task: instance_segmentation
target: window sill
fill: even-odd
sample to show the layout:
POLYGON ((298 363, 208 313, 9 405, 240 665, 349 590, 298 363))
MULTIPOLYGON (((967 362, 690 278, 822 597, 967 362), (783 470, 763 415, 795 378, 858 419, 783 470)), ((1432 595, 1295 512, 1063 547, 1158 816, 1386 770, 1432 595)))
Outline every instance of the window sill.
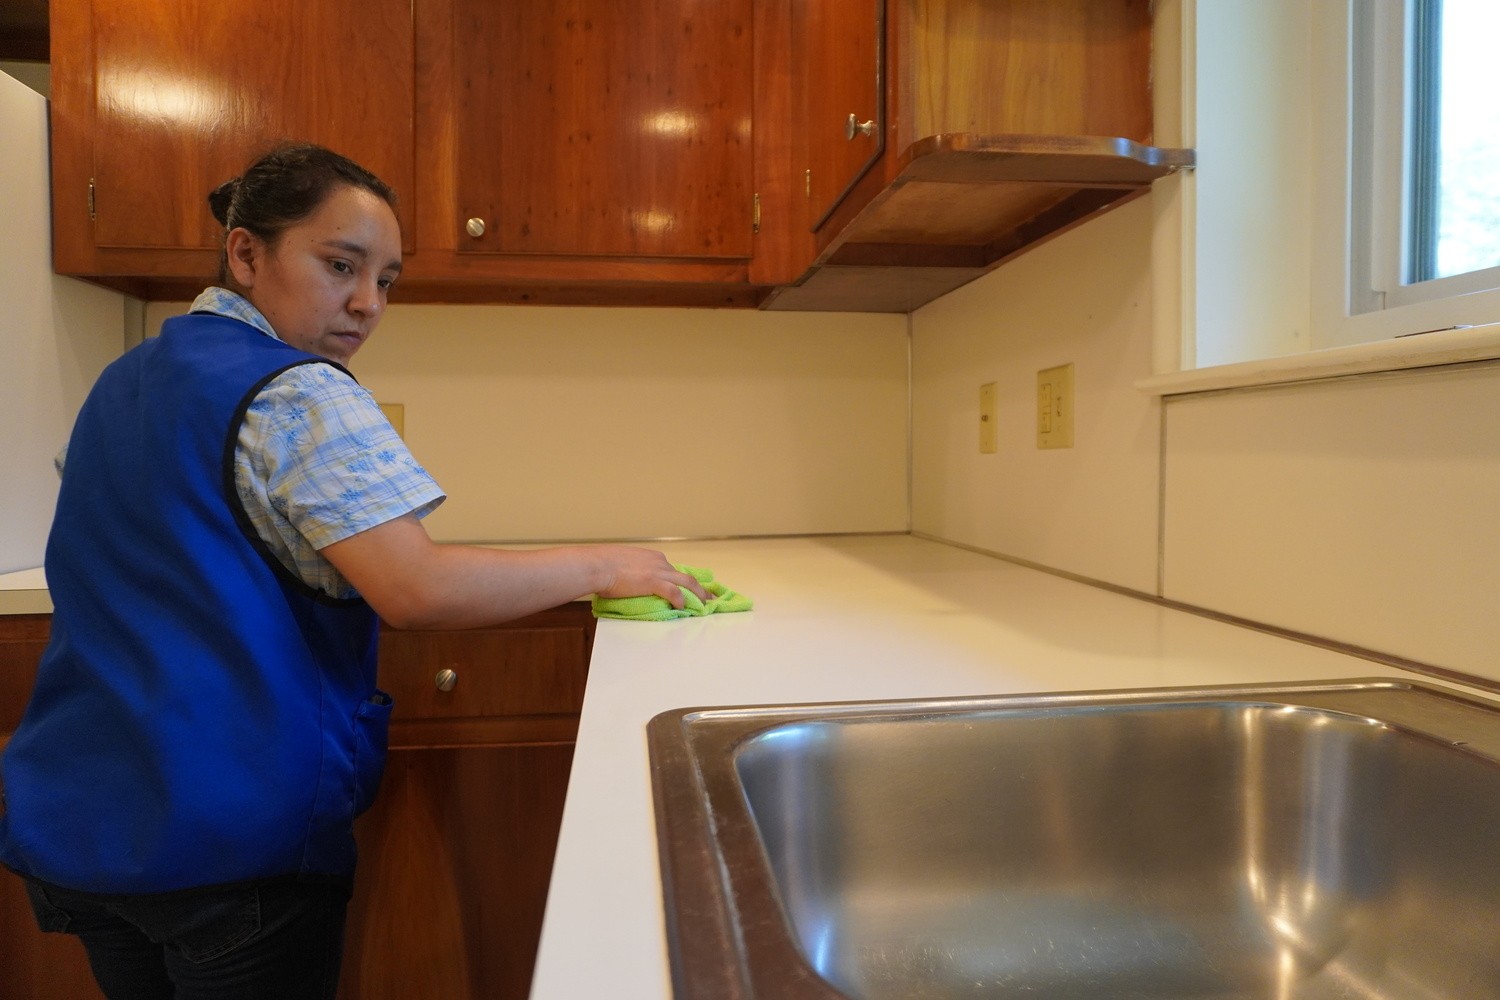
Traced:
POLYGON ((1500 323, 1460 329, 1442 330, 1377 342, 1311 351, 1306 353, 1154 375, 1134 382, 1136 388, 1152 396, 1167 396, 1311 381, 1346 376, 1500 359, 1500 323))

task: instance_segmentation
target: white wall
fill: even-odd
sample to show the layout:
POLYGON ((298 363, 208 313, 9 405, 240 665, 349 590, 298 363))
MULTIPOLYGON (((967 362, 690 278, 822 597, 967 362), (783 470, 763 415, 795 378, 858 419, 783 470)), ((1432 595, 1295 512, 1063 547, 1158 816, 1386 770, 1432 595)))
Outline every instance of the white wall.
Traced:
MULTIPOLYGON (((1308 303, 1314 289, 1305 215, 1339 208, 1308 199, 1311 165, 1274 154, 1244 162, 1214 155, 1222 131, 1242 123, 1218 110, 1244 98, 1245 128, 1267 130, 1257 93, 1210 95, 1212 83, 1182 103, 1202 134, 1196 176, 1159 181, 1149 197, 1096 219, 914 314, 914 528, 919 532, 1237 616, 1500 681, 1500 630, 1493 608, 1500 586, 1500 366, 1492 364, 1171 397, 1163 405, 1133 385, 1156 368, 1171 369, 1184 324, 1198 323, 1199 363, 1281 354, 1321 343, 1308 303), (1069 361, 1077 365, 1078 445, 1067 452, 1034 449, 1035 370, 1069 361), (977 451, 978 385, 997 380, 1001 395, 999 452, 982 456, 977 451), (1244 173, 1299 174, 1276 184, 1244 173), (1185 201, 1197 211, 1185 228, 1179 210, 1185 201), (1206 234, 1224 254, 1204 253, 1206 234), (1262 238, 1284 227, 1287 240, 1262 238)), ((1268 59, 1306 59, 1307 9, 1291 0, 1254 5, 1161 1, 1156 24, 1193 33, 1200 84, 1244 57, 1250 36, 1268 59), (1254 6, 1257 34, 1230 30, 1254 6)), ((1158 104, 1159 141, 1177 140, 1175 128, 1158 104)), ((1277 83, 1294 95, 1305 75, 1290 74, 1277 83)), ((1157 53, 1178 51, 1176 40, 1157 37, 1157 53)), ((1159 98, 1173 76, 1157 74, 1159 98)))
POLYGON ((1156 436, 1163 408, 1132 383, 1150 373, 1149 212, 1143 200, 1088 224, 916 313, 914 325, 914 527, 918 532, 1245 618, 1500 681, 1500 620, 1494 612, 1500 579, 1500 364, 1453 367, 1168 398, 1163 439, 1156 436), (1068 361, 1077 365, 1077 447, 1044 452, 1034 448, 1034 371, 1068 361), (997 380, 1000 391, 999 452, 977 453, 978 385, 997 380))
POLYGON ((0 428, 0 544, 0 573, 40 566, 56 497, 57 479, 51 460, 66 440, 86 392, 104 366, 123 351, 125 296, 71 279, 54 276, 51 269, 46 103, 39 95, 0 72, 0 132, 5 138, 5 153, 0 158, 0 217, 5 220, 4 238, 0 240, 0 428))
POLYGON ((1133 389, 1132 382, 1152 373, 1152 201, 1145 197, 1090 222, 917 311, 913 318, 913 526, 918 532, 1148 592, 1156 590, 1159 415, 1157 400, 1133 389), (1036 447, 1036 372, 1069 361, 1075 365, 1075 448, 1042 451, 1036 447), (998 452, 978 452, 978 388, 990 380, 998 383, 998 452))
POLYGON ((1500 362, 1180 398, 1166 406, 1165 594, 1178 600, 1500 680, 1500 619, 1495 612, 1500 583, 1500 362))
MULTIPOLYGON (((1195 84, 1191 99, 1199 113, 1187 125, 1187 141, 1197 149, 1199 168, 1186 181, 1194 187, 1195 217, 1192 240, 1196 245, 1193 328, 1185 338, 1186 367, 1216 365, 1295 353, 1316 346, 1310 324, 1311 246, 1308 218, 1333 206, 1314 203, 1311 41, 1313 8, 1328 5, 1300 0, 1256 0, 1252 3, 1205 0, 1195 3, 1186 30, 1195 31, 1195 84)), ((1158 32, 1157 50, 1180 44, 1158 32)))
MULTIPOLYGON (((350 367, 381 401, 404 404, 406 441, 451 497, 427 522, 433 536, 444 540, 501 541, 907 531, 907 350, 905 317, 873 314, 797 314, 723 310, 411 305, 393 307, 350 367)), ((148 330, 183 306, 150 305, 148 330)))

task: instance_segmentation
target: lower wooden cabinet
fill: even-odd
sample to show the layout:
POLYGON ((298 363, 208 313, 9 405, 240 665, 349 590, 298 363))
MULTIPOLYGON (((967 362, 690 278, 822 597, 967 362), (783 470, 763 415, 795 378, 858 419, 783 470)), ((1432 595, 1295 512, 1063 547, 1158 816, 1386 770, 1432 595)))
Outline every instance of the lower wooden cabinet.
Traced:
MULTIPOLYGON (((29 1000, 102 1000, 103 996, 95 984, 79 939, 63 934, 44 934, 37 929, 22 880, 0 867, 0 998, 25 998, 29 1000)), ((34 684, 37 665, 48 641, 51 615, 0 616, 0 753, 19 722, 34 684)))
POLYGON ((349 1000, 526 998, 529 989, 572 752, 570 745, 551 746, 479 746, 393 749, 378 803, 359 825, 360 868, 350 916, 340 997, 349 1000))
POLYGON ((562 811, 595 624, 588 605, 578 602, 497 628, 447 632, 384 631, 381 642, 381 686, 395 697, 387 769, 375 806, 355 824, 360 858, 347 935, 340 1000, 523 1000, 528 995, 562 811))
MULTIPOLYGON (((420 997, 424 1000, 522 1000, 528 995, 595 628, 587 603, 575 603, 495 628, 447 632, 383 631, 379 683, 396 697, 387 773, 375 804, 355 825, 360 858, 349 916, 340 1000, 420 997)), ((34 1000, 93 1000, 100 997, 76 938, 37 931, 20 880, 0 869, 0 997, 34 1000)), ((50 617, 0 615, 0 748, 20 719, 47 639, 50 617)))

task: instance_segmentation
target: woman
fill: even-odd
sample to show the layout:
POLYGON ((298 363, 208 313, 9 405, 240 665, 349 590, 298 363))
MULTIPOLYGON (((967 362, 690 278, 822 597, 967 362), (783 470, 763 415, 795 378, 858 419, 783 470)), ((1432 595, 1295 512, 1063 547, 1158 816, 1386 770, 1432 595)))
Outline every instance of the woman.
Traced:
POLYGON ((657 552, 620 545, 513 552, 434 544, 419 521, 445 498, 386 422, 372 398, 342 367, 373 332, 402 263, 391 189, 355 163, 317 146, 294 146, 271 152, 209 197, 225 232, 220 284, 103 372, 81 411, 62 463, 62 483, 45 565, 54 604, 53 633, 30 704, 2 760, 6 811, 0 815, 0 861, 25 878, 42 929, 77 933, 110 1000, 333 997, 354 863, 353 818, 369 805, 383 768, 390 699, 374 687, 377 616, 400 627, 453 628, 495 623, 579 597, 656 594, 681 607, 684 588, 708 596, 657 552))

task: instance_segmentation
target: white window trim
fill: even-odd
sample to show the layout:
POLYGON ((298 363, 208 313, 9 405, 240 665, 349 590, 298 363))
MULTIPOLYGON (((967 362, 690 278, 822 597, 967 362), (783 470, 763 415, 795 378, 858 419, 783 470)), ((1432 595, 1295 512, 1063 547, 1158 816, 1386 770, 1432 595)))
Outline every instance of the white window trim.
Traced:
MULTIPOLYGON (((1403 285, 1411 264, 1406 258, 1411 220, 1406 208, 1406 176, 1411 168, 1410 151, 1404 137, 1404 124, 1411 114, 1405 88, 1403 58, 1413 29, 1405 5, 1388 1, 1376 4, 1364 3, 1359 9, 1363 17, 1351 20, 1349 31, 1355 60, 1360 45, 1367 45, 1378 54, 1377 65, 1356 65, 1352 71, 1355 81, 1345 100, 1350 122, 1349 156, 1350 312, 1359 314, 1438 300, 1500 288, 1500 266, 1403 285), (1361 87, 1371 91, 1362 102, 1355 93, 1361 87), (1390 72, 1391 66, 1402 67, 1402 71, 1390 72), (1363 204, 1365 212, 1353 211, 1363 204)), ((1333 115, 1341 94, 1335 89, 1326 104, 1326 114, 1333 115)), ((1329 79, 1324 86, 1336 89, 1342 80, 1329 79)), ((1500 314, 1489 314, 1489 319, 1500 320, 1500 314)))
POLYGON ((1158 374, 1134 383, 1137 389, 1154 397, 1244 387, 1313 381, 1350 375, 1395 371, 1500 359, 1500 323, 1479 327, 1442 330, 1378 342, 1323 349, 1297 354, 1158 374))

